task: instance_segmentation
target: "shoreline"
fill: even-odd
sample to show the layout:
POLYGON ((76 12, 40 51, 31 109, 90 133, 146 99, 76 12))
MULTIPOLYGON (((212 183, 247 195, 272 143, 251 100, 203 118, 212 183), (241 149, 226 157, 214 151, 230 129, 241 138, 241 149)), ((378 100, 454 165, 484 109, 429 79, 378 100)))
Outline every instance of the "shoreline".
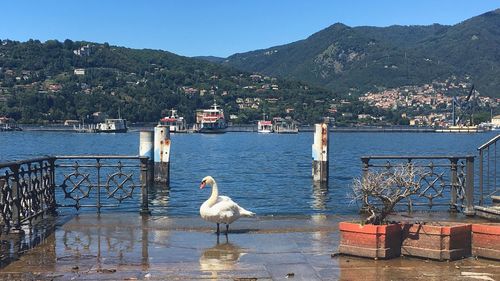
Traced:
MULTIPOLYGON (((366 133, 368 132, 373 133, 483 133, 491 131, 489 130, 485 130, 469 129, 465 128, 461 129, 451 128, 440 128, 422 127, 400 126, 360 126, 358 127, 330 127, 329 131, 340 133, 344 132, 353 133, 353 132, 366 133)), ((33 125, 20 126, 24 131, 47 132, 76 132, 73 127, 61 125, 43 125, 39 126, 33 125)), ((230 126, 226 129, 226 133, 237 132, 257 133, 257 127, 253 125, 245 125, 241 126, 230 126)), ((156 125, 151 123, 151 126, 137 125, 131 125, 128 132, 134 132, 151 130, 156 125)), ((303 126, 299 128, 299 133, 304 132, 314 132, 314 126, 303 126)))

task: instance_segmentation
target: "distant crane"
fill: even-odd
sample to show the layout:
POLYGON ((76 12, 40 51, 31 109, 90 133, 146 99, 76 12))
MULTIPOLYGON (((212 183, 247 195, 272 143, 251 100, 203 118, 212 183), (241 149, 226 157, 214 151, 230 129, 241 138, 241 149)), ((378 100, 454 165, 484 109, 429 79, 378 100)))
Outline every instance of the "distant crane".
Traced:
POLYGON ((474 85, 472 85, 468 95, 464 101, 460 102, 457 97, 458 96, 454 96, 452 102, 452 120, 453 126, 456 126, 457 124, 461 124, 463 119, 461 117, 464 115, 468 115, 469 119, 469 123, 472 127, 473 123, 474 99, 474 85), (456 109, 457 107, 460 113, 461 114, 456 114, 456 109), (472 99, 471 101, 471 97, 473 97, 472 99))

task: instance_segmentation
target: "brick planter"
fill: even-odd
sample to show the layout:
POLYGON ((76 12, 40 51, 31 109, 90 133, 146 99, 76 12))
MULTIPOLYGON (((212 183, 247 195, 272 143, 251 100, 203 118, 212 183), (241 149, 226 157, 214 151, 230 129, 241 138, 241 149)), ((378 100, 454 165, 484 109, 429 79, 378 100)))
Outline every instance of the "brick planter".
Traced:
POLYGON ((397 224, 385 225, 361 225, 357 223, 339 222, 340 238, 339 253, 357 256, 373 258, 387 259, 400 256, 401 230, 401 225, 397 224))
POLYGON ((500 260, 500 223, 493 223, 489 224, 472 224, 472 254, 475 256, 493 259, 500 260))
POLYGON ((441 223, 434 223, 432 224, 402 224, 402 239, 401 254, 404 255, 428 258, 438 260, 457 260, 471 255, 471 224, 441 223))

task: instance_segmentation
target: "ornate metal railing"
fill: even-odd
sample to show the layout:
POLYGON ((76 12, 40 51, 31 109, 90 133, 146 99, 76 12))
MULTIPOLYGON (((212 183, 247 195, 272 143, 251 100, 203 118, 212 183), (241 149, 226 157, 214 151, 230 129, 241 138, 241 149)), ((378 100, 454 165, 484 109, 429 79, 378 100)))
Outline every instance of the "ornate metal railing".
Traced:
POLYGON ((407 205, 410 210, 420 206, 425 206, 429 208, 436 206, 448 206, 450 210, 457 211, 462 210, 466 215, 474 215, 473 199, 474 201, 474 156, 366 156, 361 158, 364 178, 368 172, 385 171, 393 169, 398 166, 404 165, 411 163, 413 167, 418 168, 419 173, 416 177, 420 184, 420 190, 416 197, 403 201, 407 205))
POLYGON ((58 208, 70 207, 79 210, 83 208, 94 208, 99 212, 104 208, 118 208, 124 206, 123 201, 128 200, 133 203, 126 204, 125 208, 129 209, 137 207, 143 213, 149 213, 147 180, 148 174, 148 157, 132 156, 58 156, 39 158, 0 164, 0 234, 8 232, 23 232, 22 225, 31 225, 36 218, 50 212, 54 212, 58 208))
POLYGON ((28 223, 30 226, 35 218, 48 212, 54 211, 56 206, 54 191, 54 186, 55 158, 51 157, 40 158, 0 164, 0 220, 1 230, 0 234, 4 232, 22 232, 22 224, 28 223))
POLYGON ((119 207, 123 201, 136 198, 135 202, 140 202, 140 207, 141 212, 148 212, 148 202, 147 198, 148 194, 147 185, 148 158, 137 156, 57 156, 56 168, 57 170, 57 190, 62 191, 63 197, 58 202, 58 207, 72 207, 78 209, 87 207, 96 208, 97 212, 100 212, 102 208, 115 208, 119 207))
POLYGON ((497 152, 497 143, 500 139, 500 134, 499 134, 478 148, 479 154, 479 192, 480 196, 479 201, 479 205, 484 206, 482 205, 492 203, 493 200, 500 201, 500 189, 497 183, 498 176, 497 171, 499 161, 497 161, 499 155, 497 152))

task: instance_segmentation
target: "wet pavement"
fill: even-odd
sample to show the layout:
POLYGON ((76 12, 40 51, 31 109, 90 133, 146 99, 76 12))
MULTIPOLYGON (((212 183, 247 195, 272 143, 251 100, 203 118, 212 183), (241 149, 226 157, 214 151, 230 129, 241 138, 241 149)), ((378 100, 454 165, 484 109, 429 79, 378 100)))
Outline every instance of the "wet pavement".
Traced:
MULTIPOLYGON (((0 280, 241 280, 435 280, 500 280, 500 262, 491 260, 471 258, 452 262, 442 262, 403 257, 386 261, 343 256, 330 256, 337 250, 339 241, 338 221, 353 220, 353 217, 316 215, 307 217, 265 217, 239 220, 232 225, 228 236, 222 235, 218 238, 214 231, 216 227, 195 217, 142 216, 128 213, 111 214, 86 214, 73 217, 58 217, 56 228, 33 249, 28 250, 0 270, 0 280)), ((464 218, 446 218, 446 220, 463 220, 464 218)), ((413 218, 413 220, 430 219, 426 218, 413 218)), ((443 219, 442 215, 433 219, 443 219)))

